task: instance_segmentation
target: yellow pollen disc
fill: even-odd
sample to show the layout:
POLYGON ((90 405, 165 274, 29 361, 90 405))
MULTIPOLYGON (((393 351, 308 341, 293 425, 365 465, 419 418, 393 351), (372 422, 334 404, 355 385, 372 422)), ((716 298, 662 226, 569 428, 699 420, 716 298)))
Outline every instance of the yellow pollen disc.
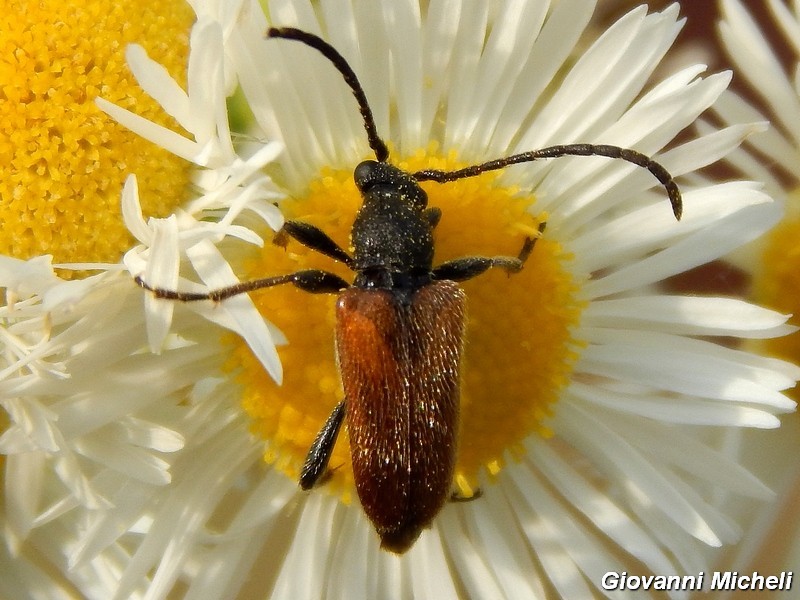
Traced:
MULTIPOLYGON (((577 287, 565 266, 569 259, 558 244, 546 236, 538 241, 522 272, 510 276, 503 270, 493 270, 462 284, 467 296, 468 321, 461 377, 461 426, 456 485, 463 496, 472 496, 482 469, 493 475, 503 467, 507 450, 513 457, 522 452, 522 440, 532 434, 549 435, 545 421, 570 375, 575 358, 571 329, 578 323, 581 304, 576 298, 577 287)), ((334 354, 335 296, 307 294, 291 286, 280 286, 253 294, 259 310, 285 333, 290 343, 279 350, 285 373, 283 386, 275 386, 241 340, 237 344, 231 365, 240 369, 244 408, 253 420, 253 431, 267 441, 266 459, 296 479, 311 442, 342 395, 334 354)), ((540 219, 530 213, 533 198, 496 185, 497 173, 445 184, 423 183, 431 206, 442 209, 442 218, 435 231, 436 264, 462 256, 517 256, 526 236, 535 236, 540 219)), ((353 182, 352 171, 325 170, 309 187, 308 194, 282 204, 286 217, 317 225, 343 247, 348 249, 350 229, 361 200, 353 182)), ((248 266, 246 276, 252 278, 316 268, 332 271, 352 282, 353 274, 346 268, 290 240, 285 249, 268 243, 259 259, 248 266)), ((327 487, 349 499, 353 488, 348 434, 344 426, 330 461, 333 472, 327 487)), ((452 156, 440 157, 433 147, 398 164, 408 172, 427 168, 452 169, 464 166, 452 156)))
POLYGON ((158 123, 176 129, 177 125, 139 88, 125 61, 125 48, 132 41, 143 45, 151 57, 164 65, 173 76, 185 79, 189 33, 195 14, 184 0, 153 3, 134 0, 89 0, 82 2, 12 0, 6 3, 0 21, 0 253, 23 258, 52 253, 55 262, 117 262, 133 241, 123 224, 120 205, 122 184, 129 173, 137 174, 145 216, 167 216, 183 199, 189 175, 188 163, 123 128, 97 108, 94 101, 99 95, 158 123))

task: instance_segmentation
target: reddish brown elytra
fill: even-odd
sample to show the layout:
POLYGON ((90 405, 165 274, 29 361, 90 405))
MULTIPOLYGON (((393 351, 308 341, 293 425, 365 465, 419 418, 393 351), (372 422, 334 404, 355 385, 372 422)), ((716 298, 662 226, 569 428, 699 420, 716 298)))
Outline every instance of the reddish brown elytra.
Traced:
POLYGON ((360 83, 344 58, 321 38, 298 29, 270 29, 267 37, 297 40, 317 50, 338 69, 356 97, 370 144, 377 159, 364 161, 354 169, 354 180, 364 200, 351 229, 352 256, 319 229, 303 222, 287 221, 281 232, 305 246, 348 266, 356 274, 352 284, 325 270, 308 270, 246 282, 206 293, 189 293, 153 288, 137 277, 137 283, 160 298, 184 301, 221 300, 254 290, 289 283, 307 292, 337 294, 335 339, 344 398, 334 409, 310 448, 299 480, 305 491, 322 481, 343 419, 347 420, 354 479, 361 504, 381 539, 381 547, 399 554, 408 550, 450 497, 456 457, 459 422, 459 378, 465 322, 465 295, 458 283, 498 266, 513 274, 521 270, 537 239, 526 238, 517 257, 465 257, 433 267, 433 233, 441 214, 440 209, 427 207, 427 196, 418 183, 427 180, 443 183, 524 162, 570 155, 595 155, 622 159, 649 170, 667 190, 675 218, 681 218, 681 193, 670 175, 660 164, 633 150, 603 145, 577 144, 557 146, 519 154, 454 171, 429 170, 407 173, 389 164, 387 147, 378 135, 373 116, 360 83))

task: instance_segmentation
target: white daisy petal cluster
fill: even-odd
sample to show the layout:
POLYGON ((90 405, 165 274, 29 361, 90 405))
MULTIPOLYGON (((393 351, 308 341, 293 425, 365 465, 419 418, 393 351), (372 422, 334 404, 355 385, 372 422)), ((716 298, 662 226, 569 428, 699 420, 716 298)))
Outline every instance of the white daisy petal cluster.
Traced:
MULTIPOLYGON (((181 408, 191 388, 194 399, 211 394, 222 363, 215 345, 196 341, 219 339, 219 324, 249 339, 274 377, 281 377, 275 344, 284 342, 279 332, 271 331, 245 296, 219 310, 197 305, 197 316, 185 312, 173 318, 172 305, 144 297, 131 278, 137 274, 166 287, 181 284, 180 269, 190 267, 212 286, 237 281, 218 247, 233 238, 256 246, 264 243, 253 229, 279 229, 284 220, 274 202, 284 196, 262 169, 281 151, 280 143, 266 143, 244 157, 235 152, 227 121, 226 96, 232 84, 225 84, 221 60, 222 36, 219 22, 198 23, 193 32, 188 92, 181 89, 138 45, 129 48, 128 59, 141 84, 189 132, 186 138, 99 98, 98 105, 132 130, 196 164, 192 196, 179 212, 165 219, 143 220, 135 176, 128 180, 121 200, 126 224, 140 244, 129 251, 121 265, 89 264, 55 265, 67 269, 94 269, 101 274, 70 282, 57 277, 48 255, 26 261, 0 256, 0 284, 7 299, 0 312, 3 351, 0 364, 0 401, 10 420, 0 437, 0 453, 4 454, 5 492, 2 519, 7 551, 13 556, 14 574, 1 577, 3 597, 29 598, 31 583, 43 572, 62 571, 63 598, 78 590, 89 598, 129 597, 135 588, 144 590, 141 570, 131 569, 131 555, 117 544, 120 534, 149 529, 153 506, 160 503, 155 489, 174 483, 178 457, 193 450, 194 442, 212 435, 242 416, 226 413, 222 404, 208 411, 194 401, 191 412, 181 408)), ((248 442, 246 426, 241 422, 235 439, 248 442)), ((236 477, 230 463, 224 466, 225 476, 236 477)), ((57 597, 52 588, 40 597, 57 597)), ((250 445, 251 459, 257 455, 257 447, 250 445)))
MULTIPOLYGON (((214 245, 229 235, 260 246, 262 240, 252 229, 234 222, 247 210, 276 231, 282 224, 282 216, 273 202, 283 196, 261 170, 281 152, 280 143, 266 143, 247 158, 240 158, 234 149, 228 122, 226 100, 235 82, 224 68, 226 55, 223 40, 223 24, 205 18, 196 24, 192 32, 187 91, 182 90, 160 65, 148 58, 141 47, 133 45, 127 51, 128 61, 140 84, 192 137, 185 137, 98 97, 97 102, 101 109, 135 132, 201 167, 194 181, 200 193, 183 211, 166 219, 153 219, 147 224, 142 217, 135 180, 131 178, 123 193, 123 213, 127 226, 141 244, 126 255, 124 262, 130 272, 143 277, 150 285, 167 289, 178 289, 180 261, 185 258, 207 285, 219 287, 237 282, 233 272, 222 274, 220 266, 227 263, 214 245)), ((251 303, 244 297, 206 315, 242 335, 257 349, 267 369, 278 380, 281 375, 273 339, 251 303), (240 323, 261 322, 253 329, 243 328, 240 323)), ((153 351, 161 347, 168 332, 173 311, 171 304, 148 299, 148 338, 153 351)))
MULTIPOLYGON (((800 3, 769 0, 759 7, 759 15, 751 11, 755 8, 738 0, 720 0, 722 19, 718 26, 720 40, 737 73, 741 93, 727 92, 714 107, 717 117, 725 124, 744 119, 770 121, 771 128, 747 140, 745 144, 725 158, 745 176, 763 181, 771 196, 785 203, 785 214, 780 224, 767 235, 729 258, 751 276, 751 295, 756 301, 796 316, 800 307, 796 291, 800 285, 796 247, 800 223, 800 204, 797 200, 800 156, 800 3)), ((741 445, 743 456, 752 455, 751 464, 763 464, 766 476, 779 493, 778 500, 763 507, 744 541, 729 562, 742 571, 755 564, 778 571, 796 568, 800 557, 797 527, 793 515, 797 510, 800 469, 796 460, 800 422, 795 415, 783 425, 783 429, 765 453, 758 453, 759 440, 744 436, 741 445)), ((760 345, 761 352, 797 362, 800 357, 797 333, 785 338, 765 341, 760 345)))
MULTIPOLYGON (((13 422, 0 439, 5 461, 5 526, 7 543, 41 569, 50 560, 88 597, 110 597, 111 582, 122 567, 112 568, 108 560, 84 561, 80 558, 86 550, 93 555, 114 541, 127 511, 133 510, 129 526, 141 518, 154 488, 171 482, 170 465, 175 452, 185 446, 186 434, 175 408, 191 379, 178 374, 188 366, 214 365, 213 351, 198 346, 169 349, 159 356, 135 351, 147 343, 140 296, 131 292, 130 279, 111 272, 77 282, 64 282, 53 275, 48 263, 35 259, 26 265, 14 264, 10 267, 40 273, 42 281, 3 310, 5 346, 2 388, 3 404, 13 422), (87 531, 86 514, 95 515, 94 532, 87 531), (100 530, 104 515, 117 523, 100 530)), ((24 587, 8 597, 27 597, 24 587)))
POLYGON ((769 120, 772 126, 769 130, 748 140, 747 147, 750 152, 739 151, 728 157, 729 161, 766 184, 770 193, 783 200, 787 187, 784 183, 787 176, 797 184, 797 165, 800 160, 800 74, 796 68, 793 77, 788 76, 780 54, 779 45, 786 48, 796 57, 800 57, 800 18, 796 4, 792 8, 777 0, 768 0, 765 4, 780 34, 779 38, 768 40, 753 17, 739 0, 722 0, 720 4, 723 16, 719 26, 720 38, 739 75, 754 95, 756 104, 733 92, 726 93, 713 109, 725 123, 746 120, 769 120))
MULTIPOLYGON (((197 196, 171 218, 144 221, 133 179, 122 196, 126 223, 139 242, 120 267, 78 282, 62 282, 45 259, 0 262, 0 285, 6 286, 0 400, 12 421, 0 439, 5 461, 6 503, 2 517, 17 559, 33 574, 48 567, 87 598, 417 598, 593 597, 605 572, 643 568, 657 574, 696 573, 709 567, 708 548, 734 542, 741 531, 724 510, 727 497, 768 498, 771 492, 711 442, 727 427, 773 428, 795 404, 782 393, 800 377, 796 366, 713 342, 713 338, 760 339, 787 334, 786 317, 738 300, 660 294, 657 283, 721 256, 762 234, 780 218, 780 208, 753 182, 706 183, 692 173, 732 153, 757 126, 741 120, 664 149, 718 99, 731 78, 726 74, 702 76, 703 67, 690 67, 655 85, 647 83, 682 27, 676 5, 656 15, 636 8, 576 56, 595 3, 587 0, 521 0, 505 3, 435 0, 271 1, 266 16, 256 0, 229 3, 196 1, 187 92, 134 46, 127 55, 140 83, 189 133, 179 136, 99 99, 99 105, 121 123, 197 165, 197 196), (411 153, 434 142, 471 164, 541 147, 576 142, 615 144, 656 156, 684 189, 684 217, 676 223, 662 189, 643 168, 601 158, 567 158, 506 169, 499 182, 536 193, 536 211, 547 212, 547 235, 562 245, 585 308, 572 335, 582 348, 548 424, 554 436, 529 435, 520 461, 510 460, 496 478, 482 477, 480 501, 448 505, 407 554, 398 557, 379 550, 377 537, 359 507, 319 491, 304 495, 279 469, 262 461, 263 443, 252 436, 220 344, 220 325, 242 335, 274 380, 282 376, 275 345, 284 341, 245 295, 224 302, 177 305, 151 298, 130 280, 138 274, 154 286, 193 292, 237 282, 232 266, 283 220, 273 200, 302 191, 324 167, 351 168, 370 152, 353 96, 327 61, 298 43, 264 39, 270 25, 297 27, 321 35, 343 54, 358 75, 393 156, 411 153), (224 102, 236 83, 242 88, 265 144, 245 156, 231 141, 224 102)), ((20 575, 1 585, 19 593, 28 580, 20 575)))

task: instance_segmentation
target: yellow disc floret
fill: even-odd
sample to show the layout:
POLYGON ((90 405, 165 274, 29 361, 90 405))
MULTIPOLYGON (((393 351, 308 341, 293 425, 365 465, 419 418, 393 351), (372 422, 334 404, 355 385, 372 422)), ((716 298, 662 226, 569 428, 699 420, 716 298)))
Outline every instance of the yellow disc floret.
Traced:
POLYGON ((195 15, 183 0, 152 3, 127 0, 72 2, 41 0, 5 2, 0 18, 0 253, 22 258, 52 253, 55 262, 116 262, 132 241, 121 219, 120 197, 125 176, 133 172, 138 176, 145 215, 164 216, 183 200, 189 175, 188 164, 119 125, 98 109, 93 101, 99 95, 156 122, 175 128, 174 122, 138 86, 125 61, 125 47, 132 42, 139 43, 177 79, 185 78, 189 31, 195 15))
MULTIPOLYGON (((494 474, 503 467, 505 453, 517 454, 525 437, 548 434, 545 421, 568 380, 575 357, 571 333, 580 315, 577 287, 566 266, 569 260, 558 243, 546 236, 538 241, 522 272, 512 275, 498 268, 462 284, 466 292, 468 318, 461 378, 461 428, 456 483, 463 496, 472 495, 481 470, 494 474)), ((296 478, 310 444, 342 394, 334 356, 335 296, 307 294, 287 285, 254 294, 259 310, 285 333, 290 343, 279 350, 285 373, 283 386, 275 386, 241 341, 231 363, 241 369, 239 378, 244 390, 244 407, 253 420, 253 431, 268 442, 266 458, 296 478)), ((542 217, 531 212, 533 198, 496 184, 498 173, 443 184, 424 182, 430 205, 442 209, 442 218, 435 231, 436 264, 462 256, 517 256, 526 236, 535 236, 542 217)), ((348 247, 350 229, 361 201, 350 171, 324 171, 304 195, 282 205, 287 218, 309 222, 321 228, 343 247, 348 247)), ((352 282, 352 272, 290 239, 285 248, 268 243, 259 259, 248 266, 247 277, 259 277, 312 268, 326 269, 352 282)), ((347 431, 344 427, 330 462, 333 472, 328 487, 348 497, 352 487, 347 431)), ((408 172, 428 168, 453 169, 463 166, 452 156, 437 156, 433 147, 397 164, 408 172)))

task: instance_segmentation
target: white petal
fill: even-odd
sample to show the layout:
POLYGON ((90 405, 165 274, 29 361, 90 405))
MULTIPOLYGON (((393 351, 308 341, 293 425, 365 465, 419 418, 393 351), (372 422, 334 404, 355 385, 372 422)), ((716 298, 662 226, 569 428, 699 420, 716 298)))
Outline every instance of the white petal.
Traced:
MULTIPOLYGON (((754 136, 748 140, 748 144, 769 158, 771 163, 779 165, 791 173, 798 161, 798 148, 779 130, 771 126, 766 131, 754 136)), ((747 122, 753 122, 765 119, 764 115, 749 104, 740 96, 729 90, 715 103, 713 109, 726 123, 747 122)), ((754 169, 748 165, 742 167, 742 172, 750 174, 757 181, 771 182, 775 180, 775 175, 760 162, 755 162, 758 168, 754 169)), ((769 188, 771 193, 775 190, 782 190, 782 186, 776 182, 769 188)), ((734 156, 734 159, 740 160, 740 156, 734 156)))
POLYGON ((794 386, 794 378, 775 371, 769 363, 754 364, 754 355, 698 340, 666 334, 651 332, 646 335, 638 335, 623 331, 583 328, 582 333, 584 339, 590 342, 580 359, 576 368, 580 371, 621 380, 696 397, 759 404, 777 411, 792 411, 795 404, 778 391, 794 386))
POLYGON ((98 107, 118 122, 135 133, 166 149, 177 156, 201 165, 202 146, 187 138, 147 119, 98 97, 95 101, 98 107))
POLYGON ((710 546, 721 546, 720 539, 687 498, 682 495, 657 467, 635 450, 624 438, 592 419, 582 410, 571 403, 563 402, 554 423, 570 442, 585 453, 594 457, 596 463, 600 465, 629 491, 644 501, 657 507, 676 525, 710 546))
POLYGON ((161 64, 149 58, 144 48, 138 44, 129 44, 126 49, 126 60, 139 85, 150 96, 185 129, 192 132, 196 131, 196 125, 193 112, 190 106, 189 97, 161 64))
POLYGON ((400 152, 410 152, 425 145, 429 139, 423 136, 422 107, 423 97, 422 88, 423 84, 422 31, 420 9, 418 2, 406 0, 397 0, 386 6, 387 11, 386 24, 393 30, 393 35, 387 35, 388 48, 391 59, 390 71, 401 84, 397 86, 397 106, 400 128, 396 133, 396 139, 400 144, 400 152))
POLYGON ((656 395, 637 389, 629 393, 606 389, 599 385, 587 386, 574 382, 570 387, 570 392, 588 403, 599 406, 605 409, 656 420, 666 423, 693 425, 748 427, 764 429, 772 429, 780 426, 780 420, 774 415, 764 410, 726 403, 722 403, 672 395, 656 395))
POLYGON ((726 47, 734 62, 740 67, 739 72, 760 94, 763 99, 770 107, 783 128, 790 132, 795 139, 800 139, 800 123, 795 122, 791 117, 800 114, 800 100, 784 75, 779 61, 758 30, 756 24, 737 0, 722 0, 723 21, 719 25, 720 34, 726 47))
MULTIPOLYGON (((145 282, 152 287, 168 290, 176 290, 178 281, 179 262, 177 221, 174 215, 166 219, 155 219, 151 220, 154 231, 151 253, 151 258, 147 264, 147 268, 143 276, 145 282)), ((147 333, 151 351, 157 354, 163 345, 170 328, 174 311, 174 301, 159 299, 149 292, 145 296, 145 306, 148 317, 147 322, 147 333)))
POLYGON ((188 94, 194 106, 193 113, 198 121, 190 129, 198 142, 213 141, 220 156, 214 158, 228 163, 235 154, 232 143, 225 98, 227 88, 225 83, 223 42, 221 26, 213 21, 199 22, 192 30, 191 48, 195 49, 190 55, 188 79, 188 94))
POLYGON ((788 316, 732 298, 709 298, 694 296, 678 296, 656 295, 652 296, 639 296, 596 301, 587 307, 583 314, 583 322, 592 327, 605 327, 621 329, 643 329, 666 332, 678 335, 736 336, 746 338, 779 337, 795 330, 786 324, 788 316))
POLYGON ((724 451, 715 450, 691 435, 691 429, 664 427, 657 423, 623 416, 621 426, 626 428, 626 433, 630 440, 644 452, 652 451, 656 455, 659 462, 693 474, 702 480, 714 484, 720 489, 742 495, 767 500, 773 499, 774 493, 743 467, 732 461, 724 451))
POLYGON ((444 540, 452 559, 455 570, 459 575, 469 597, 474 598, 500 598, 503 593, 496 579, 496 574, 492 566, 491 558, 480 554, 471 537, 464 529, 463 520, 455 507, 446 507, 438 518, 434 525, 439 531, 444 540))
POLYGON ((132 478, 156 485, 163 485, 169 483, 171 479, 168 471, 169 463, 156 457, 147 451, 130 446, 120 446, 117 440, 103 439, 87 439, 79 442, 76 446, 76 450, 86 457, 132 478))
POLYGON ((654 283, 701 265, 723 256, 746 241, 750 241, 774 225, 779 219, 782 213, 780 206, 773 204, 762 204, 744 208, 737 213, 721 218, 714 224, 690 235, 661 252, 615 271, 608 275, 590 282, 584 288, 589 297, 599 298, 654 283))
POLYGON ((320 565, 326 562, 323 552, 331 543, 331 528, 332 517, 337 505, 336 501, 321 494, 311 494, 304 500, 302 508, 303 514, 293 535, 292 545, 284 558, 284 566, 281 570, 273 592, 276 597, 293 598, 299 600, 311 600, 325 596, 325 581, 321 572, 312 572, 304 577, 297 577, 297 573, 302 571, 304 565, 315 564, 320 565))
POLYGON ((488 487, 481 499, 482 503, 481 510, 465 510, 464 514, 469 536, 479 544, 486 555, 485 560, 494 565, 500 564, 506 565, 497 581, 503 592, 503 597, 514 597, 533 598, 544 597, 544 590, 528 550, 528 543, 516 522, 516 516, 507 503, 502 492, 498 488, 488 487))
POLYGON ((587 582, 600 582, 604 574, 610 570, 623 571, 625 566, 613 559, 609 560, 606 549, 577 525, 572 517, 555 498, 542 488, 532 495, 533 480, 522 477, 524 470, 515 468, 511 473, 518 492, 513 495, 514 509, 520 516, 530 512, 530 517, 522 520, 522 526, 531 542, 532 548, 560 598, 587 598, 593 595, 587 582))
POLYGON ((41 293, 55 284, 59 281, 52 269, 52 255, 40 256, 27 260, 21 260, 0 254, 0 286, 14 292, 19 297, 26 298, 32 295, 41 293))
POLYGON ((785 41, 793 46, 795 54, 800 54, 800 22, 798 22, 797 11, 793 15, 786 5, 777 0, 768 0, 768 4, 775 21, 781 28, 785 35, 785 41))
MULTIPOLYGON (((459 151, 463 156, 478 156, 491 148, 490 141, 498 121, 498 116, 508 102, 523 69, 534 47, 540 48, 545 41, 541 39, 543 26, 549 6, 544 2, 532 3, 525 0, 500 4, 475 73, 476 80, 471 93, 464 94, 469 100, 467 124, 469 128, 463 132, 464 139, 459 151)), ((579 9, 573 17, 581 15, 579 9)), ((563 48, 563 40, 559 40, 559 45, 563 48)))
POLYGON ((409 555, 408 568, 412 571, 411 584, 411 590, 414 596, 420 598, 437 598, 458 600, 459 594, 451 577, 442 577, 442 573, 448 573, 449 567, 440 536, 435 535, 423 535, 418 541, 409 555))
POLYGON ((578 473, 572 465, 546 444, 528 442, 527 446, 530 453, 529 463, 539 469, 571 505, 582 513, 607 536, 622 548, 647 565, 654 572, 669 572, 672 568, 671 561, 638 523, 627 514, 606 494, 596 489, 583 477, 578 473))
POLYGON ((138 182, 135 175, 129 175, 126 179, 123 189, 122 196, 122 214, 126 228, 134 235, 134 237, 142 243, 148 245, 152 242, 153 233, 148 226, 144 219, 139 198, 138 182))
MULTIPOLYGON (((577 266, 585 272, 607 270, 618 264, 636 265, 635 258, 651 256, 661 249, 675 244, 676 240, 691 234, 697 235, 716 225, 724 218, 729 218, 745 208, 768 204, 770 200, 756 185, 745 182, 730 182, 687 191, 683 195, 684 216, 680 222, 676 222, 668 204, 663 197, 650 201, 641 208, 632 209, 604 223, 589 228, 571 243, 571 250, 575 253, 577 266)), ((781 211, 780 205, 761 207, 776 220, 781 211)), ((589 288, 605 285, 591 281, 589 288)))
MULTIPOLYGON (((247 294, 242 294, 223 301, 217 308, 229 316, 235 324, 234 330, 242 337, 273 379, 280 385, 282 378, 282 369, 273 338, 264 320, 247 294)), ((236 276, 219 251, 208 241, 199 243, 188 250, 187 254, 199 276, 213 290, 238 283, 236 276)))

